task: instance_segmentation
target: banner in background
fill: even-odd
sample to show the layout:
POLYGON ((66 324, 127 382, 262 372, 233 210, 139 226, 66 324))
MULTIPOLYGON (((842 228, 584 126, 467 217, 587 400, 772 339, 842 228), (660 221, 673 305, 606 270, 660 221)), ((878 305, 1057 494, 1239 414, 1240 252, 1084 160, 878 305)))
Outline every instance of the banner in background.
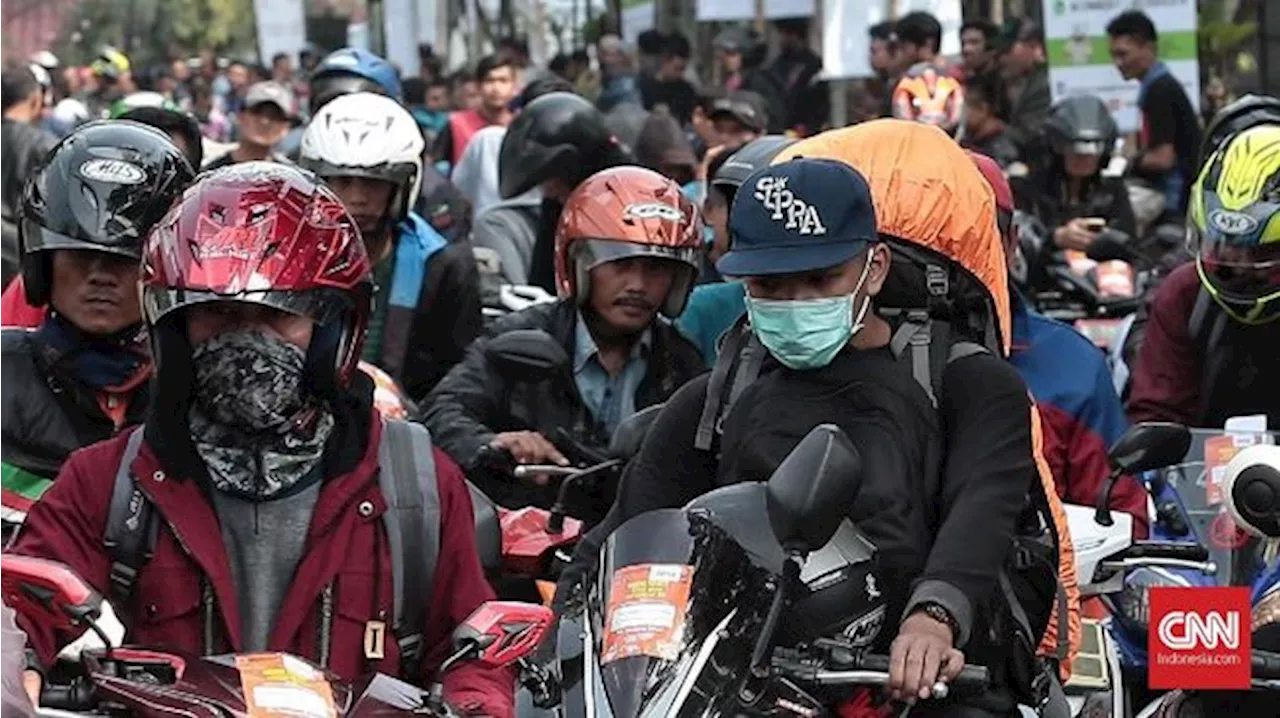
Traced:
MULTIPOLYGON (((696 19, 701 22, 716 21, 755 20, 755 0, 697 0, 697 10, 696 19)), ((765 18, 772 19, 798 17, 812 17, 815 13, 815 0, 764 0, 765 18)), ((833 4, 865 4, 838 0, 833 0, 833 4)))
POLYGON ((383 7, 385 54, 386 59, 398 67, 402 76, 417 76, 419 72, 418 41, 417 32, 420 25, 417 13, 427 10, 413 0, 383 0, 383 7))
POLYGON ((634 47, 641 33, 656 28, 656 3, 651 0, 623 0, 621 15, 621 37, 625 42, 634 47))
POLYGON ((1044 0, 1043 14, 1052 93, 1055 102, 1064 97, 1081 94, 1094 94, 1107 103, 1122 132, 1133 132, 1139 128, 1137 101, 1139 81, 1125 81, 1112 64, 1106 26, 1117 14, 1132 9, 1142 9, 1152 20, 1158 35, 1158 53, 1174 77, 1181 82, 1194 107, 1198 109, 1201 100, 1197 57, 1196 0, 1044 0))
MULTIPOLYGON (((869 64, 869 27, 888 19, 887 4, 873 2, 861 3, 828 1, 823 4, 822 44, 823 78, 868 78, 874 74, 869 64)), ((942 55, 958 56, 960 49, 959 33, 962 22, 962 6, 960 0, 898 0, 898 17, 913 11, 925 11, 934 15, 942 27, 942 55)))
POLYGON ((260 60, 265 65, 269 65, 273 56, 282 52, 289 54, 297 64, 297 55, 306 43, 306 29, 304 0, 253 0, 257 35, 257 42, 260 60))

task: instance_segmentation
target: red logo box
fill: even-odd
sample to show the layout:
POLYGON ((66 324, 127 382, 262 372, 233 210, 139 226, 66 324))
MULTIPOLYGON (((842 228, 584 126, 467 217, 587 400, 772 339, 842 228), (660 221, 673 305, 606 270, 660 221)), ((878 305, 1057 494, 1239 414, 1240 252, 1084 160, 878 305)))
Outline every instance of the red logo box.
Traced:
POLYGON ((1153 689, 1210 689, 1247 690, 1250 686, 1251 618, 1249 589, 1242 587, 1154 587, 1149 589, 1148 660, 1149 687, 1153 689))

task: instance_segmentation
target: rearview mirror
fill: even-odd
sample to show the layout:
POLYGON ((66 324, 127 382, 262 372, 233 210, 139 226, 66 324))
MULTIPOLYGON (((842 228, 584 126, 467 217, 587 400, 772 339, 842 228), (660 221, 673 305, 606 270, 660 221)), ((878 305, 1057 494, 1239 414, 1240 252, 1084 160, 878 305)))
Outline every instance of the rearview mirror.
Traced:
POLYGON ((567 374, 570 364, 570 359, 562 346, 548 332, 537 329, 526 329, 506 332, 490 340, 485 348, 485 356, 503 375, 514 381, 537 382, 567 374))
POLYGON ((861 458, 856 448, 844 432, 834 424, 822 424, 810 431, 773 472, 767 484, 767 513, 776 538, 785 551, 807 553, 822 547, 831 539, 858 493, 861 485, 861 458))
POLYGON ((1112 468, 1119 473, 1134 474, 1177 464, 1183 461, 1190 447, 1191 433, 1188 428, 1180 424, 1165 422, 1143 422, 1131 426, 1111 448, 1108 455, 1112 468))
POLYGON ((453 644, 457 654, 467 653, 467 657, 488 667, 499 668, 510 665, 533 652, 541 642, 552 622, 554 615, 550 608, 541 605, 510 601, 486 601, 453 631, 453 644))
POLYGON ((18 613, 34 623, 65 631, 90 625, 99 617, 103 598, 86 582, 65 564, 45 559, 4 553, 0 558, 0 588, 3 592, 3 601, 18 613))
POLYGON ((1096 235, 1086 251, 1087 258, 1100 262, 1117 260, 1126 261, 1133 255, 1128 246, 1129 236, 1119 230, 1109 229, 1104 229, 1096 235))
POLYGON ((624 460, 628 460, 637 454, 649 429, 653 425, 665 404, 652 405, 633 414, 619 423, 614 432, 608 450, 610 456, 624 460))

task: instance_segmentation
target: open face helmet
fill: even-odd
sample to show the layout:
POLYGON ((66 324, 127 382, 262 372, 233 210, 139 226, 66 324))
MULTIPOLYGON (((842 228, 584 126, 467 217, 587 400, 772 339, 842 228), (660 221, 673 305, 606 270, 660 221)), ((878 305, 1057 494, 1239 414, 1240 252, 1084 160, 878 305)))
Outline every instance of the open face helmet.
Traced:
POLYGON ((313 116, 328 102, 339 96, 359 92, 370 92, 385 95, 397 101, 402 100, 402 87, 397 70, 382 57, 361 48, 346 47, 335 51, 321 60, 312 73, 310 81, 309 110, 313 116))
POLYGON ((591 176, 575 189, 565 204, 555 236, 555 271, 557 288, 561 297, 574 297, 581 306, 590 299, 590 270, 602 264, 637 257, 654 257, 668 260, 677 266, 677 275, 660 311, 671 319, 682 313, 697 275, 703 235, 703 222, 697 207, 684 196, 679 185, 654 171, 636 166, 622 166, 601 171, 591 176))

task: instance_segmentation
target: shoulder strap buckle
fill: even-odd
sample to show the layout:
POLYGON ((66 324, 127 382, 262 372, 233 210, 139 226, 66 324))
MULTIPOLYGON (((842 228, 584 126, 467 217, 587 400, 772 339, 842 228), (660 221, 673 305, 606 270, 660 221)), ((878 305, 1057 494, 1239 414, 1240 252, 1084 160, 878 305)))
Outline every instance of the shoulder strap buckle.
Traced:
POLYGON ((943 298, 947 296, 950 290, 949 272, 944 267, 934 264, 925 264, 925 278, 927 290, 931 298, 943 298))

